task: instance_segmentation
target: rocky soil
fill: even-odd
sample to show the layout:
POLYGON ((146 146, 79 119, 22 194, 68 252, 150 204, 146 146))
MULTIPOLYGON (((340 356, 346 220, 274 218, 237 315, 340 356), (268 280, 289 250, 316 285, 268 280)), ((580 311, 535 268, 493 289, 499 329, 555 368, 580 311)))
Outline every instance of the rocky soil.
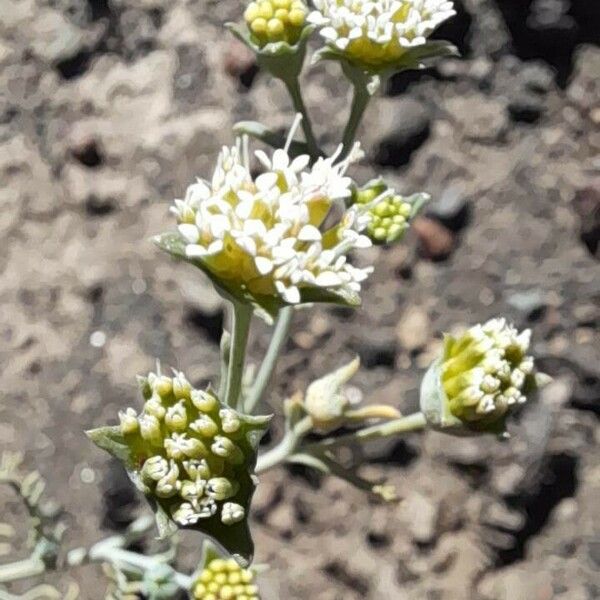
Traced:
MULTIPOLYGON (((300 313, 269 402, 276 406, 284 396, 358 352, 364 364, 357 382, 368 401, 387 401, 407 412, 415 407, 420 376, 439 348, 441 332, 503 313, 534 332, 534 352, 556 381, 522 412, 507 444, 490 439, 456 439, 430 433, 367 448, 365 474, 383 475, 396 484, 403 501, 390 507, 375 503, 345 483, 296 469, 280 469, 263 476, 256 501, 257 560, 272 565, 262 584, 268 599, 585 600, 600 597, 600 264, 600 4, 591 0, 463 0, 457 17, 439 32, 461 46, 462 58, 443 61, 436 69, 397 76, 368 113, 362 132, 368 159, 356 170, 364 179, 381 172, 403 192, 426 190, 435 198, 401 246, 372 249, 365 260, 377 264, 359 311, 319 308, 300 313)), ((146 239, 170 226, 167 207, 196 175, 207 175, 218 147, 231 141, 232 124, 252 117, 281 128, 289 125, 293 111, 283 89, 257 70, 251 58, 221 27, 225 21, 239 19, 240 5, 233 0, 4 0, 0 14, 0 229, 4 242, 0 260, 0 368, 3 394, 0 406, 0 449, 24 450, 28 468, 37 467, 49 480, 49 490, 69 511, 68 545, 86 544, 126 525, 143 507, 116 466, 87 442, 82 430, 112 420, 118 409, 136 403, 135 375, 153 368, 155 358, 184 370, 199 385, 216 374, 218 339, 224 316, 222 304, 199 275, 159 254, 146 239)), ((323 142, 331 148, 339 137, 349 93, 334 64, 316 67, 304 78, 307 97, 323 142)), ((99 569, 85 566, 66 575, 45 577, 63 590, 76 581, 84 599, 102 599, 105 593, 99 569)), ((22 521, 16 497, 0 491, 0 520, 22 521)), ((267 326, 256 325, 250 351, 257 361, 267 345, 267 326)), ((183 537, 187 566, 198 539, 183 537)))

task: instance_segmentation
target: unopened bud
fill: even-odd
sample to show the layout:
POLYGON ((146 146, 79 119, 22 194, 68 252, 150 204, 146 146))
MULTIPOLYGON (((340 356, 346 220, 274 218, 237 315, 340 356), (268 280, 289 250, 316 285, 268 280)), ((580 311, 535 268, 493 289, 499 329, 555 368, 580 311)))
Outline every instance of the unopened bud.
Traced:
POLYGON ((121 432, 125 435, 136 433, 139 429, 139 425, 136 411, 132 408, 128 408, 124 411, 119 411, 118 417, 119 417, 121 432))
POLYGON ((165 423, 170 430, 180 432, 186 429, 188 420, 184 401, 182 400, 176 404, 167 409, 165 419, 165 423))
POLYGON ((533 359, 527 353, 530 342, 530 331, 526 330, 520 333, 503 319, 492 319, 484 324, 474 326, 457 338, 445 335, 443 356, 433 364, 425 375, 421 388, 421 409, 431 425, 443 429, 452 427, 467 430, 503 433, 505 416, 516 406, 525 402, 527 394, 541 385, 544 379, 543 375, 535 373, 533 359))
POLYGON ((239 488, 239 486, 223 477, 216 477, 208 480, 206 487, 206 494, 218 501, 225 500, 234 496, 239 488))

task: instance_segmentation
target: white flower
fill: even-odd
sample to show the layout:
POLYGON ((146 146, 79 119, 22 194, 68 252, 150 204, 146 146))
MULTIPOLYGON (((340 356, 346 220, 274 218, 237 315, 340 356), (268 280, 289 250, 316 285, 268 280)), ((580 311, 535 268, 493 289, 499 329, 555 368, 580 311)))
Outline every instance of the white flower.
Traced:
POLYGON ((346 209, 343 201, 351 195, 352 181, 346 174, 348 167, 362 156, 359 144, 354 147, 347 158, 340 160, 341 146, 331 158, 319 158, 311 168, 308 156, 289 157, 288 148, 299 119, 297 118, 285 148, 276 150, 271 157, 259 150, 255 155, 266 171, 255 177, 251 175, 246 140, 238 140, 235 147, 222 149, 211 182, 199 180, 190 186, 183 200, 176 200, 172 211, 178 219, 180 233, 187 243, 186 253, 189 258, 198 259, 217 277, 256 296, 279 296, 285 303, 296 304, 300 302, 302 288, 323 288, 356 295, 372 268, 353 268, 348 262, 348 253, 355 248, 370 246, 369 238, 361 233, 368 223, 354 208, 346 209))
POLYGON ((395 62, 405 53, 406 49, 424 44, 427 38, 441 23, 456 14, 451 0, 313 0, 316 10, 309 14, 308 21, 320 27, 320 33, 327 43, 350 58, 372 65, 381 65, 395 62))

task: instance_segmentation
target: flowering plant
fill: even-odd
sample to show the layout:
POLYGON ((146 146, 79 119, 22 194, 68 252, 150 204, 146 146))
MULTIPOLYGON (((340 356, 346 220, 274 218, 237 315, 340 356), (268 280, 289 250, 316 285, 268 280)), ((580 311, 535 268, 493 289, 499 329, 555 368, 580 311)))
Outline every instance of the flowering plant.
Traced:
POLYGON ((322 376, 281 404, 286 433, 268 452, 258 452, 272 415, 258 413, 296 312, 301 306, 320 302, 359 307, 364 284, 375 266, 357 266, 353 257, 373 244, 397 244, 428 197, 425 192, 403 197, 380 178, 360 184, 353 175, 353 166, 364 157, 355 135, 366 107, 382 80, 397 71, 422 67, 424 61, 455 52, 450 44, 427 39, 435 28, 455 13, 449 0, 315 0, 312 12, 302 0, 254 0, 245 7, 244 24, 228 26, 255 54, 260 65, 287 86, 297 113, 286 139, 259 123, 245 122, 236 125, 233 146, 221 149, 212 172, 192 183, 171 208, 173 222, 153 239, 157 246, 200 270, 231 307, 231 325, 221 338, 221 380, 201 390, 178 371, 166 376, 160 368, 138 379, 143 402, 137 407, 122 407, 117 424, 90 429, 88 438, 122 462, 134 486, 147 498, 155 518, 141 517, 122 534, 62 555, 62 519, 41 501, 44 485, 40 475, 22 475, 17 456, 5 455, 0 466, 0 481, 13 486, 24 499, 31 516, 35 543, 30 559, 0 566, 0 583, 24 579, 51 569, 91 562, 105 562, 111 582, 108 598, 172 598, 184 590, 190 598, 209 600, 256 600, 260 597, 250 523, 252 495, 262 472, 285 463, 299 463, 344 480, 389 502, 396 498, 393 487, 384 482, 366 480, 357 473, 357 466, 342 463, 337 449, 428 428, 459 435, 506 434, 506 419, 548 378, 537 372, 530 351, 530 331, 519 332, 501 317, 473 327, 458 336, 446 335, 442 351, 423 377, 419 411, 404 417, 394 405, 361 405, 360 393, 348 383, 361 367, 358 359, 322 376), (314 59, 337 60, 354 89, 353 105, 340 144, 330 156, 321 150, 302 97, 299 77, 305 62, 308 40, 313 33, 323 44, 314 59), (247 376, 245 356, 251 321, 256 315, 274 326, 271 344, 254 378, 247 376), (201 536, 203 549, 196 571, 190 575, 175 570, 175 535, 179 529, 192 529, 201 536), (145 556, 132 549, 155 525, 165 547, 158 553, 145 556), (274 149, 250 151, 250 138, 274 149), (304 140, 296 140, 301 126, 304 140))

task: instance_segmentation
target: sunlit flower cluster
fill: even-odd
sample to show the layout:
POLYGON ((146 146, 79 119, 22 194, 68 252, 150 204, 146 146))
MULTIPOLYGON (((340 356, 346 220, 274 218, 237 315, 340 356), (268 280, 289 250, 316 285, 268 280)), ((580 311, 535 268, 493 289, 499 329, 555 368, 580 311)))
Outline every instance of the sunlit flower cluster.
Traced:
POLYGON ((137 475, 152 495, 165 504, 171 517, 178 525, 189 526, 214 517, 225 525, 232 525, 244 519, 247 511, 238 497, 241 479, 250 477, 247 471, 247 457, 251 451, 245 438, 250 426, 243 415, 223 406, 212 393, 194 389, 181 372, 172 377, 150 373, 147 378, 141 378, 141 386, 146 400, 142 414, 138 415, 132 407, 119 413, 121 431, 138 467, 137 475))
POLYGON ((259 592, 255 580, 255 576, 252 570, 242 568, 232 559, 215 558, 209 562, 199 575, 193 585, 192 590, 194 600, 259 600, 259 592))
POLYGON ((345 175, 348 167, 362 156, 358 143, 345 159, 338 161, 341 149, 329 158, 321 158, 309 167, 309 157, 304 155, 291 160, 286 149, 277 149, 271 157, 259 150, 255 153, 265 172, 255 177, 251 173, 247 148, 241 139, 235 147, 222 149, 211 182, 200 180, 190 186, 183 200, 176 200, 172 209, 178 220, 180 233, 186 241, 187 258, 200 260, 216 277, 232 286, 244 288, 255 296, 279 297, 285 303, 296 304, 301 302, 303 288, 313 288, 357 294, 372 268, 355 268, 348 261, 348 253, 355 248, 364 248, 371 245, 369 238, 361 233, 368 224, 370 218, 354 208, 345 209, 344 200, 351 195, 352 180, 345 175))
POLYGON ((471 328, 458 338, 447 336, 445 340, 443 361, 441 367, 442 384, 447 397, 452 414, 459 419, 470 422, 493 419, 503 416, 512 407, 525 402, 527 387, 531 387, 534 368, 533 358, 527 354, 529 348, 531 332, 527 329, 519 333, 514 327, 506 323, 505 319, 497 318, 471 328))
MULTIPOLYGON (((375 244, 391 243, 400 240, 409 226, 409 220, 413 213, 413 206, 412 201, 416 196, 405 198, 398 194, 381 182, 377 182, 358 191, 355 195, 355 203, 363 208, 369 214, 369 223, 365 232, 375 244)), ((425 201, 430 197, 426 194, 420 194, 420 198, 425 201)))
POLYGON ((246 9, 244 15, 247 27, 262 47, 267 43, 283 41, 293 46, 299 39, 309 10, 303 0, 258 0, 250 3, 246 9))
POLYGON ((322 37, 334 48, 353 60, 370 65, 378 65, 392 64, 400 59, 407 49, 424 44, 427 38, 441 23, 455 14, 452 1, 446 0, 314 0, 315 10, 308 17, 309 22, 319 26, 322 37))

